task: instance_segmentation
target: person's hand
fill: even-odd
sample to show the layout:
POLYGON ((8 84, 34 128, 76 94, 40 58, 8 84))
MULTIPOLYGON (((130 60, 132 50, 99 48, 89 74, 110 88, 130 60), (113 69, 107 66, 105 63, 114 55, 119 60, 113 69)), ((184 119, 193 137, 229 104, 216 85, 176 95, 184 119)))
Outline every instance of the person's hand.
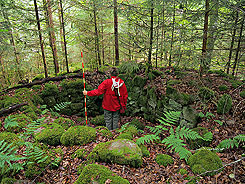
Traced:
POLYGON ((86 97, 87 94, 87 91, 85 90, 84 89, 83 93, 86 97))

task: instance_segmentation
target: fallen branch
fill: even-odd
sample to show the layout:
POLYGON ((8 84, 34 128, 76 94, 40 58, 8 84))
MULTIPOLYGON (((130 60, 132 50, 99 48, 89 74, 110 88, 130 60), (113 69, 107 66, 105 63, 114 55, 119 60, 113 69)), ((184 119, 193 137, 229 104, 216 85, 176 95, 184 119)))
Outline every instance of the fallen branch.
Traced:
POLYGON ((14 105, 9 107, 9 108, 1 110, 0 113, 0 117, 6 114, 9 114, 13 112, 23 106, 27 105, 29 103, 25 102, 23 103, 14 105))

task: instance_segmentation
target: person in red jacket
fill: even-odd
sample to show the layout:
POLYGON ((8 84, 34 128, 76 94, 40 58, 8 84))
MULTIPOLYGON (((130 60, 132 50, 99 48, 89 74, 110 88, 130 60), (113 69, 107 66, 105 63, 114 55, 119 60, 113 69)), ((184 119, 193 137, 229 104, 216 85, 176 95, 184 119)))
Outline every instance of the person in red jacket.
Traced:
POLYGON ((120 116, 120 112, 124 112, 126 109, 126 107, 128 95, 126 86, 123 80, 118 77, 119 72, 117 68, 113 67, 110 72, 111 78, 109 79, 104 80, 98 87, 99 88, 91 91, 88 91, 84 90, 83 93, 84 95, 93 96, 98 96, 104 94, 103 98, 102 107, 104 110, 104 117, 106 125, 106 126, 109 130, 113 130, 119 127, 118 125, 120 116))

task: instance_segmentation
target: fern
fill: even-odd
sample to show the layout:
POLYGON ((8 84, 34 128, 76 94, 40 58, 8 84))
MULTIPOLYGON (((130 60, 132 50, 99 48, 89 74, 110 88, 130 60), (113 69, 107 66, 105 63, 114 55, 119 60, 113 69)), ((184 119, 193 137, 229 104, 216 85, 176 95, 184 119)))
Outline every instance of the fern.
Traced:
POLYGON ((70 102, 62 102, 59 104, 54 105, 54 107, 52 108, 47 109, 47 105, 43 105, 39 108, 44 109, 41 113, 43 115, 47 113, 47 112, 51 112, 52 115, 57 116, 61 116, 55 111, 60 111, 65 108, 68 107, 66 106, 72 103, 70 102))
POLYGON ((154 134, 150 134, 146 135, 137 139, 136 142, 137 145, 143 145, 145 143, 151 143, 155 141, 155 140, 159 140, 160 138, 160 137, 154 134))
POLYGON ((171 126, 167 123, 174 124, 176 124, 179 120, 180 119, 181 111, 172 111, 168 112, 165 112, 164 114, 165 118, 161 118, 160 122, 163 124, 168 125, 166 126, 171 126))
POLYGON ((148 128, 149 128, 151 132, 157 134, 155 135, 159 135, 163 130, 168 130, 168 129, 160 125, 158 125, 154 127, 148 126, 145 127, 148 128))
POLYGON ((245 141, 245 135, 243 134, 241 134, 236 136, 232 139, 228 139, 222 140, 216 148, 219 150, 228 149, 236 147, 238 148, 240 143, 244 143, 245 141))
POLYGON ((118 131, 121 132, 122 132, 126 130, 130 123, 130 122, 127 123, 121 126, 120 130, 118 131))
POLYGON ((187 145, 183 143, 185 141, 181 139, 180 140, 179 136, 177 137, 176 135, 172 134, 171 135, 162 140, 162 143, 166 144, 167 148, 169 148, 179 154, 180 158, 181 159, 185 159, 187 161, 190 156, 191 156, 191 152, 185 148, 183 147, 187 145))
POLYGON ((67 105, 71 104, 71 102, 63 102, 59 104, 56 104, 54 107, 56 111, 59 111, 65 108, 66 108, 67 105))
POLYGON ((16 120, 15 122, 16 118, 12 118, 11 115, 9 116, 6 118, 5 117, 4 124, 4 128, 6 129, 14 127, 17 127, 18 126, 18 122, 16 120))
POLYGON ((202 139, 202 137, 196 132, 188 128, 182 127, 182 129, 179 125, 176 129, 175 134, 177 138, 181 138, 182 139, 184 138, 192 140, 198 139, 202 139))
POLYGON ((0 142, 0 169, 1 169, 0 173, 2 177, 5 174, 11 172, 9 171, 15 172, 17 173, 18 171, 23 169, 23 165, 21 163, 17 163, 17 161, 24 159, 26 158, 24 157, 20 157, 17 155, 16 154, 16 146, 13 146, 13 143, 9 144, 3 140, 1 141, 0 142))
POLYGON ((36 146, 32 146, 34 145, 30 142, 25 142, 26 149, 24 153, 25 158, 26 156, 27 162, 24 164, 27 165, 35 163, 39 163, 37 164, 44 162, 48 159, 48 157, 45 151, 44 151, 40 148, 36 146))

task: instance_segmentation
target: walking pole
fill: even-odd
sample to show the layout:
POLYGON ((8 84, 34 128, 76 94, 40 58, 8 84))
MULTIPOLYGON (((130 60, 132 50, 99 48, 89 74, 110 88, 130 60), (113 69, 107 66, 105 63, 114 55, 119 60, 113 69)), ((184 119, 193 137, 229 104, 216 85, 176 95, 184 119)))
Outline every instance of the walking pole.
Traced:
MULTIPOLYGON (((85 91, 85 83, 86 85, 85 80, 85 72, 84 67, 83 54, 81 50, 82 65, 83 71, 83 76, 84 88, 85 91)), ((86 126, 87 124, 87 113, 86 100, 86 95, 84 95, 85 103, 85 114, 86 126)))

